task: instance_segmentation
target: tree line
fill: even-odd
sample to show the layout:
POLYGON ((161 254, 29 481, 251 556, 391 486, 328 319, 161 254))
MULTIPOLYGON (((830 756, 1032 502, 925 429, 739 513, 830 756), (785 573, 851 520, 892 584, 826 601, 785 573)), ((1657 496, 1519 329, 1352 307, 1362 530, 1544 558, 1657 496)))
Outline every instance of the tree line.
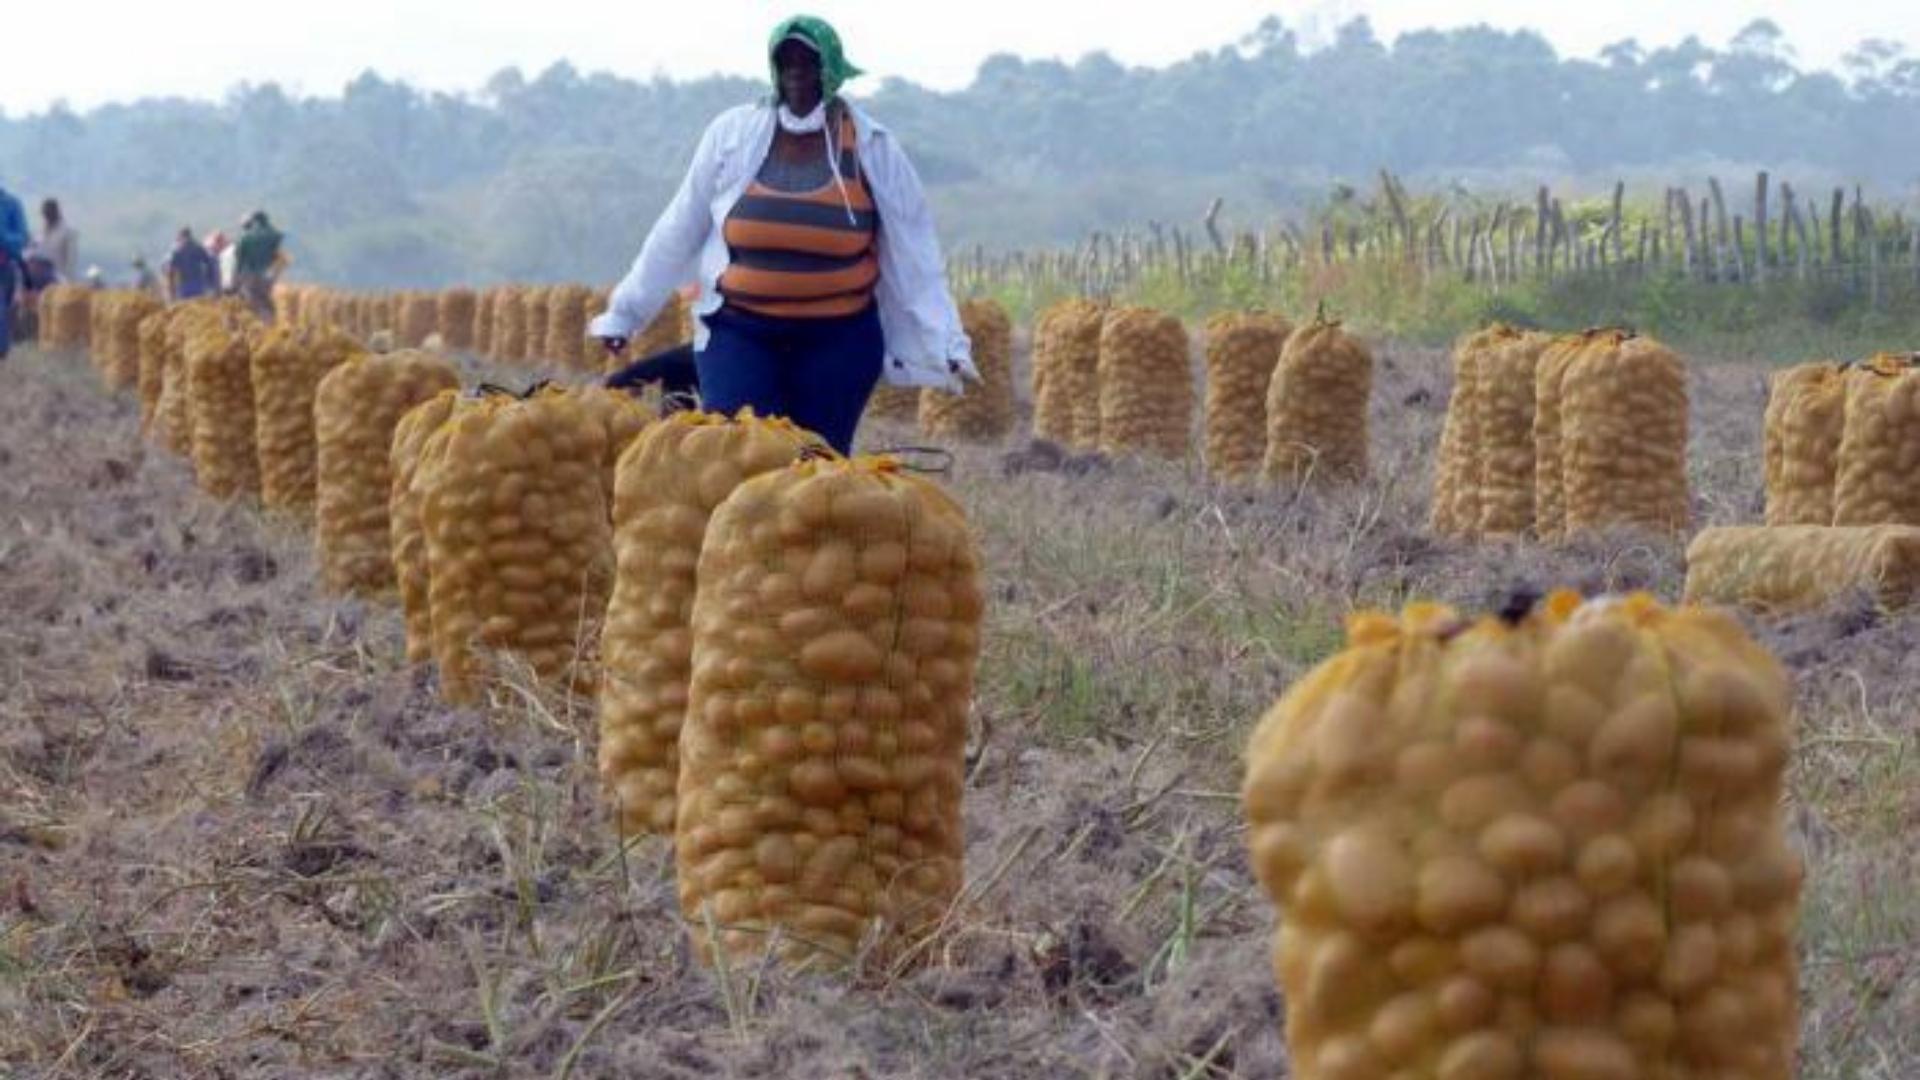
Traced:
MULTIPOLYGON (((1235 42, 1162 68, 1125 67, 1099 51, 1072 62, 991 56, 964 90, 940 93, 900 79, 849 88, 907 141, 954 244, 1006 247, 1173 217, 1189 221, 1216 194, 1242 215, 1315 210, 1386 168, 1420 183, 1495 186, 1725 163, 1805 169, 1895 195, 1912 191, 1920 174, 1920 61, 1896 41, 1863 40, 1836 71, 1803 68, 1776 24, 1756 20, 1719 48, 1692 38, 1656 49, 1621 40, 1592 58, 1560 56, 1540 34, 1477 27, 1412 32, 1383 43, 1364 18, 1345 23, 1326 47, 1310 49, 1276 16, 1235 42)), ((294 97, 274 83, 238 85, 220 101, 156 99, 0 118, 0 156, 15 191, 57 194, 93 213, 92 259, 118 258, 114 246, 155 248, 182 214, 213 215, 213 226, 265 204, 288 229, 299 275, 370 285, 617 275, 682 171, 701 128, 719 109, 766 93, 762 82, 728 77, 641 80, 557 64, 531 78, 506 68, 470 94, 427 91, 366 71, 334 97, 294 97)))

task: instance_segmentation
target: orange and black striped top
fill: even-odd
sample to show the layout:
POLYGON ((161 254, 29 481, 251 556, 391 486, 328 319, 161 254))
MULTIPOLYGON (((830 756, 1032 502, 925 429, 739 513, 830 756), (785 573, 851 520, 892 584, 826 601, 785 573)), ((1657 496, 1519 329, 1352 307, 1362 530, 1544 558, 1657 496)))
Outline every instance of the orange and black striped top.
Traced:
POLYGON ((846 200, 835 183, 822 153, 817 166, 796 168, 776 162, 772 155, 729 213, 722 233, 730 249, 730 263, 717 285, 726 302, 757 314, 789 318, 826 318, 857 314, 869 304, 879 272, 874 245, 878 214, 854 152, 856 132, 850 117, 842 116, 839 127, 840 169, 846 200))

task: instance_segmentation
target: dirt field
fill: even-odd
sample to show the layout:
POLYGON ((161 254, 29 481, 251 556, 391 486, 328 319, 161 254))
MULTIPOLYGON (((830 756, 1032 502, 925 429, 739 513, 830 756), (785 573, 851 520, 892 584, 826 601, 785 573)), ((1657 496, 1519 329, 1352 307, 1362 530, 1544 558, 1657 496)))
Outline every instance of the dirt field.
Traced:
MULTIPOLYGON (((185 466, 142 444, 132 401, 106 397, 83 360, 16 351, 0 401, 0 1075, 148 1077, 604 1076, 630 1078, 1272 1077, 1286 1074, 1279 1001, 1266 962, 1272 912, 1246 869, 1235 793, 1244 734, 1286 684, 1336 647, 1345 611, 1422 595, 1482 606, 1520 585, 1680 591, 1679 546, 1625 535, 1562 550, 1436 542, 1422 528, 1447 371, 1440 353, 1385 349, 1376 385, 1376 482, 1340 497, 1289 499, 1216 490, 1188 471, 1067 461, 1005 447, 962 451, 951 476, 980 533, 992 598, 968 794, 968 890, 950 932, 918 970, 865 969, 853 982, 694 968, 673 900, 671 852, 657 839, 618 849, 595 790, 591 706, 511 693, 483 712, 440 706, 425 674, 403 667, 398 612, 324 597, 300 530, 199 495, 185 466)), ((1920 1076, 1920 617, 1891 620, 1852 606, 1759 629, 1797 675, 1801 707, 1791 815, 1811 868, 1803 934, 1804 1076, 1895 1078, 1920 1076)), ((1758 519, 1762 372, 1739 365, 1700 365, 1695 386, 1694 485, 1700 524, 1758 519)))

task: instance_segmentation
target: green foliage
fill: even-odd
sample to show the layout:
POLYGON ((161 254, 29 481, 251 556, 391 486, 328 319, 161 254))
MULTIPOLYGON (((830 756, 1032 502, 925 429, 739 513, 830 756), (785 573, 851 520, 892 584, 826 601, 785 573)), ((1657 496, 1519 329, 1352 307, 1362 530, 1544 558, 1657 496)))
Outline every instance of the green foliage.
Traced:
MULTIPOLYGON (((1613 176, 1667 172, 1671 162, 1820 162, 1817 178, 1906 185, 1920 169, 1920 69, 1895 43, 1879 42, 1849 60, 1851 82, 1793 66, 1785 39, 1750 27, 1721 50, 1693 40, 1650 50, 1625 41, 1607 49, 1604 63, 1558 56, 1538 34, 1487 29, 1419 30, 1382 43, 1363 19, 1341 26, 1330 47, 1307 51, 1277 18, 1239 42, 1160 69, 1130 68, 1097 51, 1075 64, 994 56, 965 90, 941 94, 899 79, 849 88, 901 137, 931 189, 936 215, 952 247, 1024 248, 1157 221, 1190 226, 1211 197, 1223 196, 1239 226, 1302 212, 1340 227, 1375 221, 1388 211, 1375 178, 1383 165, 1428 192, 1405 196, 1416 219, 1487 212, 1510 197, 1528 205, 1539 181, 1601 180, 1564 207, 1578 235, 1595 236, 1608 216, 1613 176)), ((764 94, 760 79, 643 80, 578 71, 563 61, 532 77, 507 68, 473 94, 433 93, 365 72, 332 98, 295 97, 272 83, 238 86, 220 103, 161 99, 0 119, 0 166, 17 192, 63 196, 87 240, 114 252, 160 254, 171 230, 107 219, 112 205, 153 195, 179 207, 212 202, 222 224, 269 203, 301 267, 369 267, 388 273, 364 237, 383 229, 441 249, 407 255, 408 266, 442 267, 466 280, 607 278, 624 268, 714 114, 764 94)), ((1397 301, 1381 318, 1416 325, 1426 303, 1455 311, 1460 300, 1423 296, 1412 309, 1397 301)), ((1274 285, 1221 281, 1213 292, 1244 298, 1274 285)), ((1659 205, 1628 207, 1629 236, 1660 212, 1659 205)), ((1386 300, 1384 280, 1339 286, 1386 300)))

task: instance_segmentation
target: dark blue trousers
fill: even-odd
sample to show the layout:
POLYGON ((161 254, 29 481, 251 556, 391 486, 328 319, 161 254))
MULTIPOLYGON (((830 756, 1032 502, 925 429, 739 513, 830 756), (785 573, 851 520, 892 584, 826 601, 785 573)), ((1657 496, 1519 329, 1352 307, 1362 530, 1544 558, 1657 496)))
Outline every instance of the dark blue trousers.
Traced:
POLYGON ((0 253, 0 358, 5 358, 10 351, 13 320, 13 302, 15 294, 15 284, 16 262, 0 253))
POLYGON ((707 318, 709 340, 696 359, 702 408, 730 415, 746 405, 762 416, 782 416, 823 438, 842 455, 850 454, 855 431, 882 370, 884 343, 875 304, 852 316, 823 319, 770 318, 724 305, 707 318))

